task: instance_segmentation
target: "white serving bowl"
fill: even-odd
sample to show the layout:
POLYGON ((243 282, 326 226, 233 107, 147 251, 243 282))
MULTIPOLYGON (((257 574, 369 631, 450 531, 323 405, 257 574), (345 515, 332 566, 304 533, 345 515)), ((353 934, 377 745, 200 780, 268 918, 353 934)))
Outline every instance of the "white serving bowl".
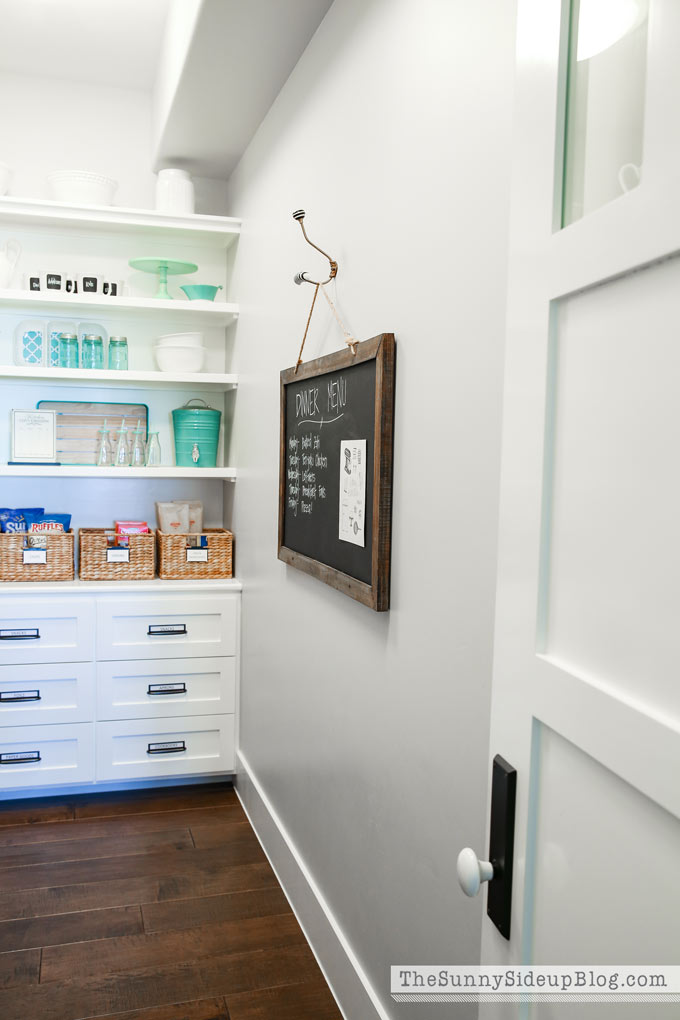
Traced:
POLYGON ((181 333, 163 335, 157 338, 156 345, 161 348, 182 347, 194 347, 196 348, 203 347, 203 334, 199 332, 185 332, 181 333))
POLYGON ((107 177, 92 172, 75 170, 71 171, 59 170, 49 174, 47 178, 51 191, 52 197, 57 201, 73 204, 100 205, 108 206, 112 204, 114 194, 118 186, 118 182, 107 177))
POLYGON ((201 371, 205 356, 205 348, 201 347, 187 346, 159 347, 154 345, 154 356, 160 371, 178 373, 195 373, 201 371))

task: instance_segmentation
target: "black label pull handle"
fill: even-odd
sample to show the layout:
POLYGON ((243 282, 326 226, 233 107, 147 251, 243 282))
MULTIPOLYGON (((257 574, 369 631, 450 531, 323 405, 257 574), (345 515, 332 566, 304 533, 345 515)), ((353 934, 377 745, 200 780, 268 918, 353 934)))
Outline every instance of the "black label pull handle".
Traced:
POLYGON ((31 690, 29 691, 10 691, 0 692, 0 704, 5 703, 36 702, 41 700, 40 690, 31 690))
POLYGON ((147 695, 152 696, 162 696, 182 694, 186 694, 187 690, 186 683, 182 682, 181 683, 161 684, 149 684, 147 690, 147 695))
POLYGON ((17 641, 36 640, 40 639, 40 633, 39 628, 22 628, 20 629, 0 629, 0 640, 9 641, 17 641))
POLYGON ((41 755, 39 751, 25 751, 23 752, 4 752, 0 753, 0 766, 22 764, 37 763, 41 761, 41 755))
POLYGON ((149 743, 147 747, 147 754, 151 755, 156 754, 164 754, 181 753, 187 750, 185 740, 177 741, 153 743, 149 743))
POLYGON ((148 636, 170 636, 187 635, 187 624, 165 624, 163 625, 149 625, 147 633, 148 636))

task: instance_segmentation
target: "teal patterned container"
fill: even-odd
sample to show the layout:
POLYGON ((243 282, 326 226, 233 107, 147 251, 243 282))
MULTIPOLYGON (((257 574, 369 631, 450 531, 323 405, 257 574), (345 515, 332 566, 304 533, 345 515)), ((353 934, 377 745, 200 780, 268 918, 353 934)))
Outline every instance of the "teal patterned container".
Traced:
POLYGON ((216 467, 222 412, 211 408, 203 400, 195 399, 190 401, 183 408, 172 410, 176 459, 176 465, 182 467, 216 467), (196 403, 204 404, 202 407, 191 407, 196 403))

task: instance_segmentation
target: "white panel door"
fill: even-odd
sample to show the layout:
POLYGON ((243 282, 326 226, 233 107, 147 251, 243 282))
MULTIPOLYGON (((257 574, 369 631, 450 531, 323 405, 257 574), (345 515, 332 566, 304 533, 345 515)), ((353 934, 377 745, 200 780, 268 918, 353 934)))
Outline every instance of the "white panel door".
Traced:
MULTIPOLYGON (((614 4, 581 0, 581 11, 570 9, 558 0, 520 0, 498 592, 490 757, 501 753, 518 771, 513 908, 509 942, 484 918, 481 962, 488 964, 677 964, 680 960, 680 627, 680 120, 680 2, 653 0, 614 4), (606 13, 596 56, 574 47, 583 21, 606 13), (634 12, 631 22, 614 42, 605 38, 624 7, 634 12)), ((572 1020, 676 1016, 679 1004, 543 1004, 482 1004, 480 1017, 572 1020)))

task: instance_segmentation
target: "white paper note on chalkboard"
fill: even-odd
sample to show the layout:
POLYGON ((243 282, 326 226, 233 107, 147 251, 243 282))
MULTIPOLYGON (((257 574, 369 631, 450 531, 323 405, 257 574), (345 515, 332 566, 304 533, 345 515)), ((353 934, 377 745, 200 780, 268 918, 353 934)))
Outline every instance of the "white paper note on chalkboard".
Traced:
POLYGON ((365 543, 364 525, 365 521, 366 485, 366 440, 347 440, 340 443, 340 478, 339 539, 363 547, 365 543))

